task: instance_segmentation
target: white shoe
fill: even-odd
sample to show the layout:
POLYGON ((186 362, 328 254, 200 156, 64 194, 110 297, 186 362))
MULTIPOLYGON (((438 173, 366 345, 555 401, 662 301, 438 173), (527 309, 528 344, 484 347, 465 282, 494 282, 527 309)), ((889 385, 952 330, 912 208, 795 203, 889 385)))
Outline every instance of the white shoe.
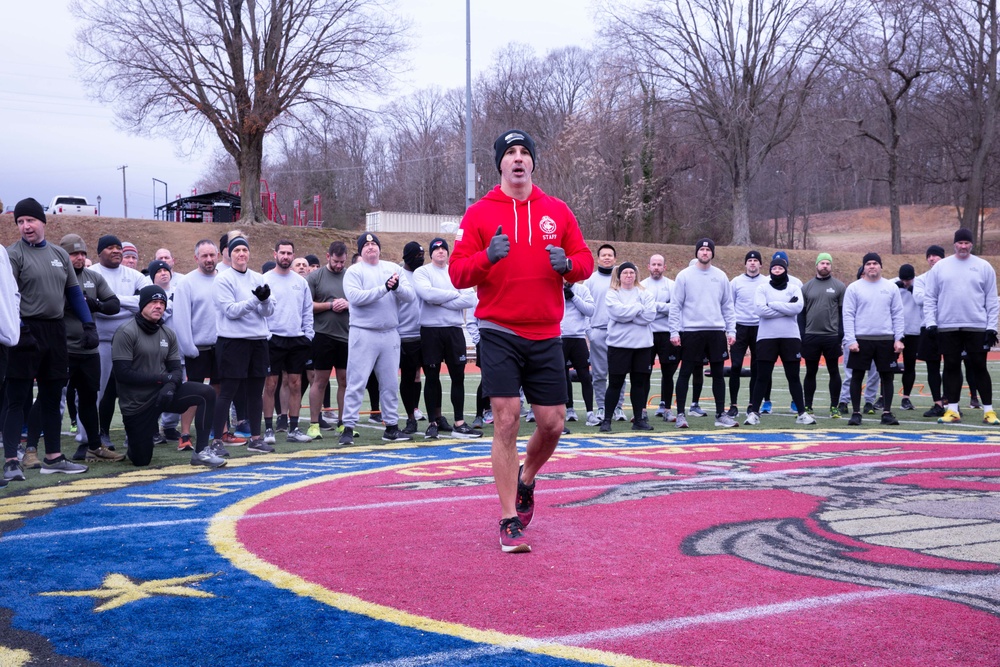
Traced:
POLYGON ((676 422, 676 417, 670 409, 666 409, 662 415, 664 422, 676 422))
POLYGON ((592 411, 587 413, 586 425, 591 427, 600 425, 601 419, 592 411))
POLYGON ((532 410, 529 409, 525 417, 526 422, 535 422, 535 418, 532 410))
POLYGON ((265 430, 264 437, 264 442, 268 444, 275 444, 276 440, 274 431, 271 427, 265 430))
POLYGON ((566 415, 566 421, 574 421, 572 422, 578 421, 578 417, 575 408, 567 408, 566 415))
POLYGON ((817 423, 814 417, 808 413, 799 414, 795 420, 797 424, 809 425, 817 423))
POLYGON ((613 421, 629 421, 625 414, 622 408, 616 408, 613 414, 613 421))
POLYGON ((666 412, 667 412, 667 408, 665 402, 660 401, 658 408, 654 414, 654 417, 663 417, 666 412))
POLYGON ((414 419, 417 421, 422 421, 426 419, 424 415, 420 410, 415 408, 414 411, 414 419))
POLYGON ((760 415, 756 412, 748 412, 746 418, 744 422, 745 425, 756 425, 760 424, 760 415))
POLYGON ((701 417, 707 416, 707 413, 702 409, 698 403, 692 403, 689 410, 688 409, 688 414, 692 416, 701 417))

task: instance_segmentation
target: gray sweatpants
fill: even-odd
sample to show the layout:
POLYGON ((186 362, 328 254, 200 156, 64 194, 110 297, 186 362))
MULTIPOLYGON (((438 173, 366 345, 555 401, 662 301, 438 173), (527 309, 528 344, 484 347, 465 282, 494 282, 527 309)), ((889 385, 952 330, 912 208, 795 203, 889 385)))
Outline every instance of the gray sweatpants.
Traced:
MULTIPOLYGON (((880 395, 880 377, 873 362, 869 370, 867 380, 864 386, 863 398, 865 403, 875 403, 880 395)), ((850 352, 847 345, 843 345, 843 361, 844 379, 839 402, 851 405, 850 392, 850 385, 852 374, 852 370, 847 365, 850 352)))
MULTIPOLYGON (((590 351, 591 371, 593 379, 593 386, 595 401, 595 409, 603 409, 604 398, 607 391, 608 375, 608 346, 607 341, 608 333, 606 328, 593 328, 588 331, 588 337, 590 345, 590 351)), ((624 385, 615 409, 622 408, 625 394, 624 385)), ((609 420, 612 415, 607 415, 609 420)))
POLYGON ((347 373, 347 385, 345 393, 343 422, 346 427, 354 428, 358 422, 359 416, 369 377, 374 369, 379 386, 380 405, 383 421, 386 426, 395 426, 398 422, 398 399, 397 386, 401 344, 397 329, 379 331, 351 327, 349 331, 347 373))

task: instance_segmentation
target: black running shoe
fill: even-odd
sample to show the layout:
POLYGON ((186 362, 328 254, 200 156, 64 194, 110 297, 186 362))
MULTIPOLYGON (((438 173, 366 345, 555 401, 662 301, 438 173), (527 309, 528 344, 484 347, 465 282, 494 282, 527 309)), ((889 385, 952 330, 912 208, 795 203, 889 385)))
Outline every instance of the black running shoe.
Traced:
POLYGON ((881 414, 881 419, 880 421, 881 425, 899 425, 898 419, 890 412, 885 412, 881 414))
POLYGON ((860 426, 862 422, 862 417, 860 412, 854 412, 849 420, 847 424, 851 426, 860 426))
POLYGON ((735 404, 730 406, 726 413, 728 416, 734 418, 738 416, 739 412, 738 408, 735 404))
POLYGON ((934 418, 942 417, 945 413, 945 409, 940 404, 934 403, 931 408, 923 413, 923 417, 934 418))
POLYGON ((412 439, 409 435, 404 433, 398 429, 398 425, 394 424, 392 425, 388 425, 383 433, 382 440, 387 442, 400 441, 407 441, 412 439))
POLYGON ((405 427, 402 432, 405 434, 410 435, 414 434, 418 430, 417 421, 412 418, 408 418, 405 427))
POLYGON ((866 414, 873 415, 876 411, 875 405, 870 402, 866 402, 863 407, 862 413, 866 414))
POLYGON ((439 431, 443 433, 452 432, 453 428, 452 426, 444 416, 442 416, 437 419, 437 426, 439 431))
POLYGON ((534 504, 534 497, 535 483, 528 485, 521 482, 521 473, 523 470, 523 465, 519 468, 516 500, 515 507, 518 517, 523 527, 527 527, 533 518, 534 504))
POLYGON ((437 439, 439 436, 439 430, 437 422, 430 422, 424 434, 425 439, 437 439))
POLYGON ((354 445, 354 435, 353 428, 344 426, 344 430, 339 439, 338 444, 341 446, 354 445))
POLYGON ((637 431, 652 431, 653 429, 646 418, 635 419, 632 425, 632 430, 637 431))
POLYGON ((908 398, 902 398, 901 401, 900 408, 903 410, 913 410, 914 407, 910 399, 908 398))

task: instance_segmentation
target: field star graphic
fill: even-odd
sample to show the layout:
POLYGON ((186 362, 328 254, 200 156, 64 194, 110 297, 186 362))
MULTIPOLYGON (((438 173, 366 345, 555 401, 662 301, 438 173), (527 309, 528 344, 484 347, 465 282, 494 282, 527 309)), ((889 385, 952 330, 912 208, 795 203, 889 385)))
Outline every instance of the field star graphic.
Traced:
POLYGON ((122 574, 113 573, 106 576, 100 588, 88 590, 43 592, 38 594, 44 596, 91 597, 107 601, 95 607, 94 612, 101 612, 117 608, 130 603, 156 596, 170 596, 204 598, 211 598, 215 595, 188 586, 216 575, 206 574, 138 582, 122 574))

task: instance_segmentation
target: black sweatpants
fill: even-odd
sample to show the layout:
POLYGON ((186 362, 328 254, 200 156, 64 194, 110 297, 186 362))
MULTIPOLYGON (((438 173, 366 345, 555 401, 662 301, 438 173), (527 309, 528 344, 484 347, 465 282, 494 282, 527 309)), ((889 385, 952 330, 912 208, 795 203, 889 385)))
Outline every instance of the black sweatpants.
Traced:
POLYGON ((185 382, 179 386, 171 403, 161 407, 154 404, 136 414, 122 416, 128 442, 128 456, 135 466, 149 466, 153 451, 153 437, 159 430, 158 419, 161 412, 183 413, 192 407, 196 408, 194 423, 197 431, 196 452, 202 451, 209 443, 210 420, 215 411, 216 401, 215 391, 210 386, 193 382, 185 382))

